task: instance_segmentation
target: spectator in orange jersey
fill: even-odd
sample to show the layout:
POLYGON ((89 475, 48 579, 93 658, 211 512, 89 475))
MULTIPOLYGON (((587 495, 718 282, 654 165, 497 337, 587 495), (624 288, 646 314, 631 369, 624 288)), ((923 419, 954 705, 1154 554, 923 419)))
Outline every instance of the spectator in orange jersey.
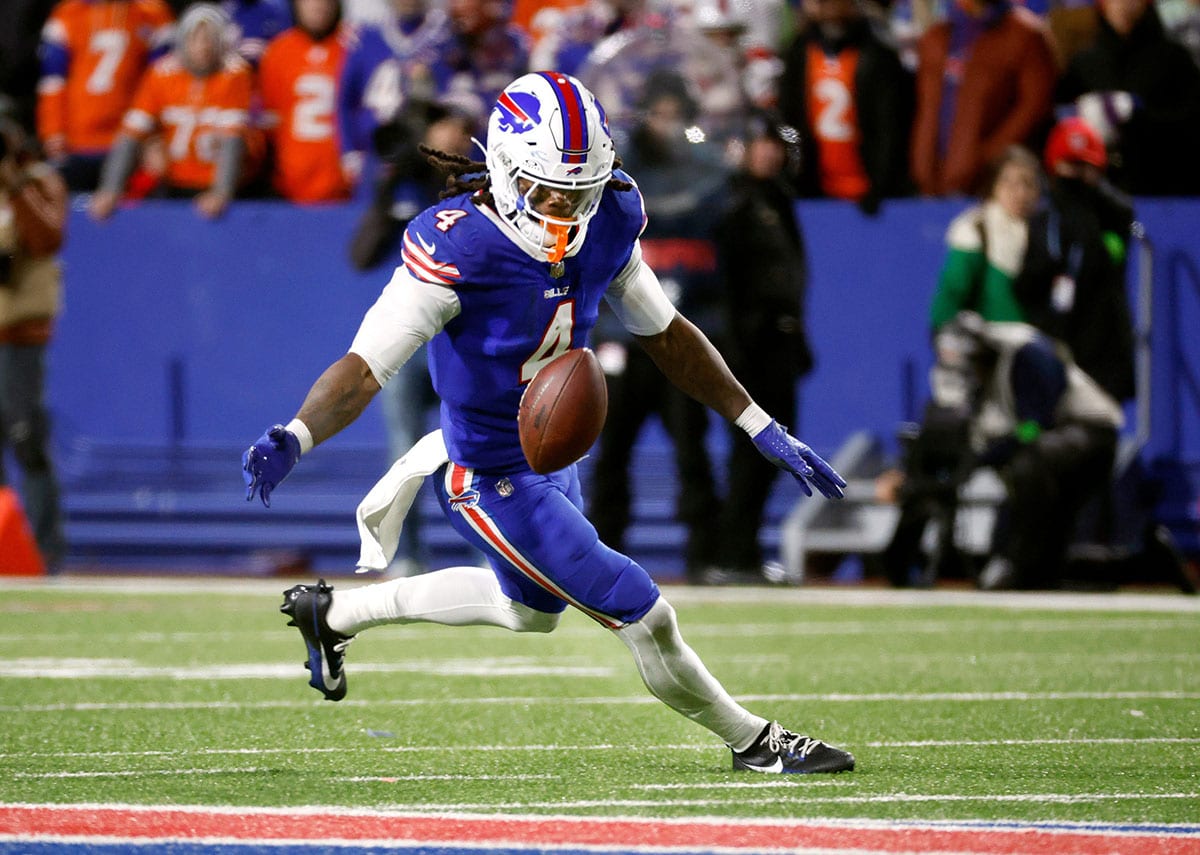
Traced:
POLYGON ((178 42, 174 54, 155 63, 142 81, 133 104, 121 124, 123 129, 105 163, 99 189, 92 199, 90 212, 97 220, 111 216, 135 164, 141 143, 157 131, 163 134, 166 162, 160 190, 164 196, 194 197, 197 210, 206 217, 216 217, 225 211, 243 176, 252 88, 251 67, 228 46, 228 18, 218 6, 201 2, 190 7, 180 21, 178 42))
POLYGON ((801 131, 801 174, 798 188, 804 196, 821 196, 852 200, 868 213, 875 213, 882 198, 909 195, 908 148, 913 106, 912 79, 886 36, 880 34, 855 0, 803 0, 807 23, 784 52, 784 70, 779 89, 780 111, 785 122, 801 131))
POLYGON ((282 196, 296 203, 313 203, 348 199, 352 190, 342 173, 336 128, 336 86, 345 59, 348 30, 341 25, 341 8, 338 0, 295 0, 296 25, 271 41, 262 57, 259 74, 265 123, 274 152, 272 186, 282 196))
POLYGON ((71 190, 89 191, 95 188, 105 156, 111 147, 146 66, 170 48, 174 16, 164 0, 64 0, 55 7, 43 29, 40 43, 41 75, 38 87, 37 132, 49 160, 61 170, 71 190))
POLYGON ((985 177, 986 167, 1014 143, 1037 146, 1051 123, 1054 91, 1058 71, 1048 27, 1037 15, 1007 0, 953 0, 948 20, 928 29, 917 43, 916 106, 911 148, 911 172, 921 194, 934 196, 975 193, 985 177))

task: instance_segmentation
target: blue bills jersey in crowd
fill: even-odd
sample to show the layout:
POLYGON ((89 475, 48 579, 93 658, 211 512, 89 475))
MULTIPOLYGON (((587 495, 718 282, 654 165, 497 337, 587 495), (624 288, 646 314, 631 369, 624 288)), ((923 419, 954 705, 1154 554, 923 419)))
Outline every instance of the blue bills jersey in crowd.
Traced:
MULTIPOLYGON (((404 236, 402 254, 408 273, 421 280, 454 288, 462 309, 429 343, 428 357, 433 384, 442 402, 441 422, 450 459, 462 466, 495 474, 527 468, 519 442, 517 416, 522 390, 541 366, 569 348, 584 347, 598 316, 599 304, 611 280, 627 265, 646 220, 639 191, 607 188, 578 253, 564 258, 561 276, 554 277, 551 264, 533 258, 503 231, 494 212, 479 209, 468 194, 451 197, 424 211, 409 224, 404 236)), ((614 177, 633 182, 619 170, 614 177)))
POLYGON ((453 41, 453 33, 444 11, 436 9, 427 12, 414 24, 391 19, 381 26, 365 26, 355 31, 338 86, 338 130, 342 151, 369 151, 373 130, 398 116, 422 86, 431 84, 432 69, 453 41))

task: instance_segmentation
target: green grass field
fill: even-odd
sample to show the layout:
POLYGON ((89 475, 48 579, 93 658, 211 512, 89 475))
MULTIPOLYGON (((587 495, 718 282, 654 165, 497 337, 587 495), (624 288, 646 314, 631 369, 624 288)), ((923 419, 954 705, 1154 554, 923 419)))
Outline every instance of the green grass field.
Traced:
POLYGON ((1200 820, 1200 602, 1179 595, 1010 596, 819 589, 664 589, 679 613, 684 635, 735 697, 762 714, 856 752, 859 766, 852 774, 782 779, 731 773, 728 752, 711 735, 649 698, 621 641, 575 612, 552 635, 521 636, 490 628, 386 627, 365 632, 349 650, 350 696, 340 704, 325 702, 306 683, 302 643, 277 610, 286 581, 159 581, 66 579, 40 584, 4 583, 0 651, 0 803, 45 802, 276 806, 327 805, 384 809, 595 816, 848 817, 927 820, 990 819, 1176 823, 1200 820))

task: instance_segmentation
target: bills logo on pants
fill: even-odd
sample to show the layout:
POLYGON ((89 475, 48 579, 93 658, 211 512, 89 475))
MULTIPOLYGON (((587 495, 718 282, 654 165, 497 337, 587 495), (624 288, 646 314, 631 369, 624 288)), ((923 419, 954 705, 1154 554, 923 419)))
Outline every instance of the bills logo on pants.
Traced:
POLYGON ((570 604, 612 630, 641 618, 658 599, 658 587, 639 564, 602 544, 580 509, 582 502, 575 466, 543 477, 530 471, 500 475, 482 474, 450 462, 436 487, 451 524, 465 537, 486 552, 507 596, 536 610, 556 614, 570 604))

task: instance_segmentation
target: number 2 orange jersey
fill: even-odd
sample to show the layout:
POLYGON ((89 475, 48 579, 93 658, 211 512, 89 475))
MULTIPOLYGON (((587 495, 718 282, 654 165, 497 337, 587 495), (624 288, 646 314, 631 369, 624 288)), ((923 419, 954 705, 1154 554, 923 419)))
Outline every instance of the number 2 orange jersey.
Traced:
POLYGON ((816 142, 820 185, 823 193, 829 197, 858 200, 870 190, 870 183, 860 154, 861 134, 856 105, 855 78, 859 55, 858 48, 847 47, 835 55, 826 55, 818 44, 812 43, 808 50, 807 65, 809 122, 816 142))
POLYGON ((292 201, 302 203, 342 200, 349 197, 350 189, 342 173, 335 115, 338 79, 345 60, 349 30, 342 26, 321 41, 315 41, 300 28, 289 29, 270 42, 260 62, 259 77, 265 125, 274 148, 275 160, 272 180, 277 193, 292 201))
POLYGON ((64 137, 69 151, 102 152, 108 149, 137 88, 140 77, 156 52, 168 48, 174 20, 165 0, 65 0, 54 8, 42 31, 40 48, 41 76, 38 87, 38 133, 41 140, 64 137))
POLYGON ((163 134, 168 161, 165 179, 172 186, 190 189, 206 189, 212 185, 215 175, 216 158, 223 138, 232 135, 247 136, 253 81, 251 67, 237 55, 229 54, 219 70, 205 77, 196 77, 173 55, 159 60, 146 72, 133 103, 122 122, 124 130, 139 138, 144 138, 159 130, 163 134))

